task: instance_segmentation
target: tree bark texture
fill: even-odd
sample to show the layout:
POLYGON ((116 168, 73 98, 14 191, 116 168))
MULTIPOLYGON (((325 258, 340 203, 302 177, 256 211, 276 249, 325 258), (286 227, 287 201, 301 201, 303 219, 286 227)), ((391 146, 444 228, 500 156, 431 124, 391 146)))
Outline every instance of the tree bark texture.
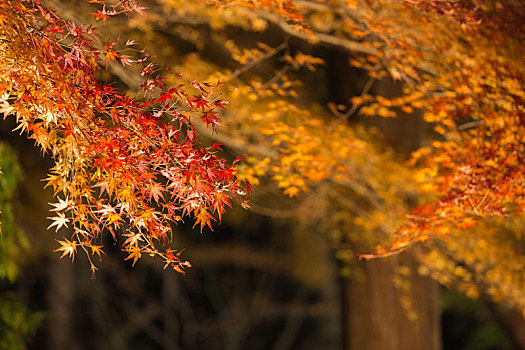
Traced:
POLYGON ((429 278, 421 276, 417 273, 417 263, 410 255, 405 254, 389 258, 358 262, 363 273, 359 278, 342 278, 342 302, 343 334, 344 350, 437 350, 441 349, 440 313, 437 284, 429 278))
POLYGON ((77 349, 74 333, 74 321, 77 316, 72 314, 73 306, 75 297, 74 278, 73 272, 75 267, 68 261, 59 260, 58 257, 53 257, 49 270, 49 285, 47 293, 48 309, 46 323, 48 335, 48 341, 46 345, 48 349, 77 349))

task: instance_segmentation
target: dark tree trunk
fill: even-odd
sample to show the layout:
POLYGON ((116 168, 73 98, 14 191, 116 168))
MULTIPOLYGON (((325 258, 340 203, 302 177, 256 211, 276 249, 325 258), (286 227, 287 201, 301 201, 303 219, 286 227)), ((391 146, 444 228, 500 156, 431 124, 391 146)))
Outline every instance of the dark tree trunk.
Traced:
POLYGON ((410 255, 403 254, 402 256, 359 262, 363 272, 362 278, 342 278, 342 293, 343 341, 345 350, 437 350, 441 349, 440 334, 440 316, 438 300, 438 289, 436 283, 428 278, 417 275, 417 263, 410 255), (396 277, 401 279, 400 285, 393 282, 396 277), (401 266, 403 272, 401 277, 399 270, 401 266))
MULTIPOLYGON (((408 253, 388 258, 357 262, 361 277, 341 278, 343 350, 441 350, 440 308, 439 304, 438 285, 429 278, 420 276, 417 272, 418 263, 408 253)), ((337 103, 348 104, 351 97, 361 95, 365 86, 372 83, 365 92, 386 97, 398 96, 401 92, 401 84, 387 78, 380 81, 372 81, 365 72, 348 66, 348 56, 335 52, 329 57, 328 72, 331 99, 337 103)), ((396 118, 362 117, 357 114, 351 117, 349 122, 359 122, 378 128, 383 134, 386 142, 404 157, 408 157, 410 153, 420 147, 426 133, 425 126, 420 114, 416 113, 409 115, 400 112, 396 118)))
POLYGON ((47 349, 76 349, 76 345, 77 341, 74 337, 74 321, 76 316, 72 313, 75 295, 74 284, 73 265, 68 261, 58 260, 58 257, 53 257, 49 270, 48 305, 47 320, 46 318, 48 336, 49 334, 47 349))

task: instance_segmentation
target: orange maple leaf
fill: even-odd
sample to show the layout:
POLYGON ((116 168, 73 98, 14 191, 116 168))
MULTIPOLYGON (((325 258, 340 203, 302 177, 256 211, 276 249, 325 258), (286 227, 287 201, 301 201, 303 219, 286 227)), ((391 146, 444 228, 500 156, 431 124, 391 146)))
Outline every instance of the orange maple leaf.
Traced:
POLYGON ((202 231, 203 227, 207 225, 213 232, 213 229, 211 225, 211 220, 215 220, 211 214, 212 213, 208 212, 208 207, 202 207, 199 209, 194 210, 194 214, 196 218, 195 223, 193 226, 193 228, 199 224, 200 224, 200 230, 202 234, 202 231))
POLYGON ((106 67, 107 70, 109 63, 111 60, 115 62, 117 62, 118 54, 113 50, 108 50, 106 53, 105 57, 106 67))
POLYGON ((101 257, 101 253, 104 254, 105 254, 103 250, 101 249, 103 246, 90 245, 89 247, 91 248, 92 252, 92 254, 96 254, 100 257, 101 257))
POLYGON ((133 257, 133 261, 132 266, 134 266, 137 261, 137 260, 141 258, 141 252, 139 248, 137 247, 132 246, 127 248, 126 249, 126 250, 129 254, 127 258, 125 258, 125 260, 132 259, 133 257))

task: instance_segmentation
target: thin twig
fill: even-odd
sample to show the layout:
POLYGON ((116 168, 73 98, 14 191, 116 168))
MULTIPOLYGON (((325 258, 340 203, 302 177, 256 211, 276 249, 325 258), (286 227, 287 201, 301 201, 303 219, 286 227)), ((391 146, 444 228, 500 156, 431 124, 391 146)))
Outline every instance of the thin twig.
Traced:
MULTIPOLYGON (((361 99, 362 98, 366 95, 367 95, 376 79, 377 78, 372 77, 371 76, 365 85, 360 95, 361 99)), ((343 120, 344 119, 349 119, 357 110, 362 104, 363 103, 355 103, 357 104, 353 104, 352 108, 342 115, 343 120)))
POLYGON ((254 60, 233 72, 233 73, 224 80, 226 82, 230 81, 236 78, 240 75, 248 71, 261 62, 267 60, 286 48, 288 44, 287 42, 284 42, 280 44, 280 45, 273 49, 269 51, 268 52, 257 59, 254 60))
POLYGON ((470 122, 458 126, 458 130, 462 131, 465 130, 472 128, 474 128, 478 126, 483 125, 485 124, 484 120, 478 120, 470 122))

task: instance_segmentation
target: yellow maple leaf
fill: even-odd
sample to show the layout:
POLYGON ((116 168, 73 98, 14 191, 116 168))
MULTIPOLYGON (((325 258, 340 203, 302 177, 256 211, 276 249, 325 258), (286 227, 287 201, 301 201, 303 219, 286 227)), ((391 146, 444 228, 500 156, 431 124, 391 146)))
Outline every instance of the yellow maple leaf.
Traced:
POLYGON ((299 188, 295 186, 293 186, 286 188, 284 191, 284 193, 290 197, 295 197, 299 192, 299 188))
POLYGON ((69 219, 65 217, 65 214, 61 212, 59 212, 56 217, 49 217, 47 218, 53 220, 53 223, 49 225, 47 229, 49 229, 54 226, 56 226, 56 231, 57 231, 63 226, 68 227, 67 224, 69 221, 69 219))
POLYGON ((70 256, 72 260, 74 260, 74 256, 76 252, 76 248, 77 242, 74 240, 70 241, 67 239, 62 240, 64 241, 57 240, 58 243, 62 246, 57 249, 53 251, 57 252, 62 251, 62 254, 60 258, 62 258, 66 255, 70 256))

